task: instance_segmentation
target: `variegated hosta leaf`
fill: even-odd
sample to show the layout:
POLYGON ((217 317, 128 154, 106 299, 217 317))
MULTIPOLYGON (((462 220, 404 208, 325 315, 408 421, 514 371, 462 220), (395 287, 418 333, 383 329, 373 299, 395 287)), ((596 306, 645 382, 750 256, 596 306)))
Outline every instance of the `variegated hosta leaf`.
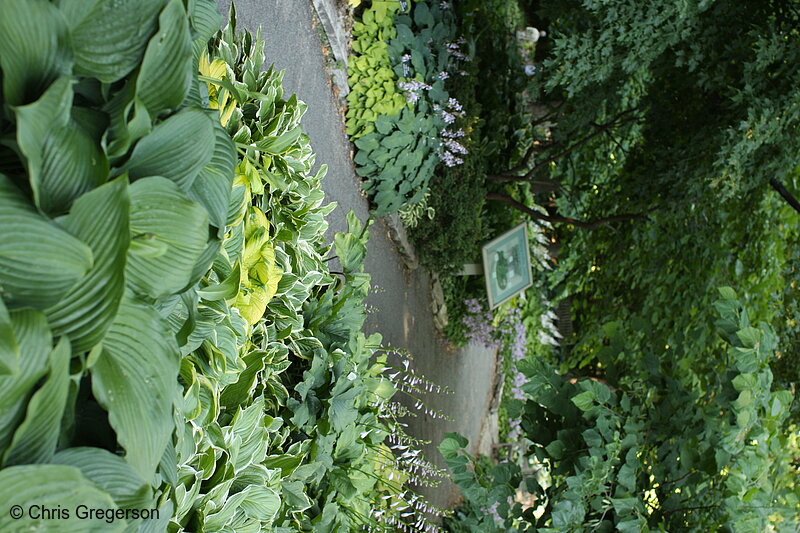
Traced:
POLYGON ((184 191, 173 182, 163 177, 149 177, 134 182, 129 189, 131 201, 131 214, 130 223, 131 241, 126 268, 127 284, 137 293, 156 298, 180 292, 188 285, 193 268, 206 247, 207 239, 208 217, 204 208, 189 199, 184 191))
POLYGON ((59 436, 66 403, 69 383, 69 363, 72 355, 67 337, 62 337, 57 346, 49 354, 49 374, 43 385, 36 391, 28 402, 26 417, 15 432, 10 446, 3 459, 3 466, 7 465, 50 462, 55 452, 59 436))
POLYGON ((36 212, 18 189, 4 176, 0 174, 0 225, 3 229, 0 233, 0 295, 9 307, 27 306, 42 309, 59 301, 75 283, 89 271, 93 263, 93 254, 88 246, 36 212))
POLYGON ((57 3, 69 27, 72 47, 75 57, 75 71, 77 75, 93 77, 108 83, 121 79, 139 65, 150 37, 155 33, 157 17, 167 0, 59 0, 57 3))
POLYGON ((154 127, 152 131, 137 143, 129 160, 123 169, 128 171, 131 181, 148 176, 163 176, 173 181, 185 191, 189 190, 200 172, 211 160, 214 154, 215 138, 213 120, 202 110, 187 108, 172 116, 154 127))
POLYGON ((47 0, 0 0, 0 68, 3 72, 3 94, 5 102, 10 105, 16 106, 36 100, 58 76, 71 73, 72 57, 67 25, 57 7, 47 0))
POLYGON ((173 334, 161 316, 150 306, 140 301, 130 293, 126 293, 116 318, 103 340, 103 353, 92 368, 92 390, 98 401, 109 412, 109 421, 116 433, 118 442, 126 451, 126 460, 143 479, 150 481, 174 431, 173 411, 180 397, 177 381, 179 366, 179 352, 173 334))
POLYGON ((192 67, 192 44, 189 29, 189 23, 182 0, 169 0, 158 19, 159 30, 150 40, 145 51, 136 84, 136 95, 154 118, 166 109, 176 109, 184 102, 193 76, 192 67))
POLYGON ((34 465, 14 466, 0 470, 0 501, 4 502, 5 507, 0 515, 0 531, 14 532, 33 531, 48 533, 82 533, 90 531, 105 532, 120 532, 125 530, 125 520, 117 520, 109 523, 102 517, 80 518, 75 511, 77 506, 82 505, 88 508, 107 509, 115 509, 116 505, 110 496, 97 488, 81 474, 77 468, 70 466, 46 464, 48 465, 34 465), (63 519, 52 519, 37 510, 42 509, 67 509, 70 516, 63 519), (13 519, 8 509, 13 505, 19 505, 24 510, 20 519, 13 519), (32 509, 32 514, 29 510, 36 505, 41 507, 32 509))
POLYGON ((239 309, 243 317, 252 325, 259 321, 263 316, 268 304, 276 292, 281 275, 281 270, 276 264, 274 247, 270 241, 269 224, 263 212, 256 207, 250 207, 245 227, 245 245, 242 260, 242 290, 237 297, 234 306, 239 309))
POLYGON ((45 310, 54 335, 67 335, 72 343, 73 352, 77 353, 89 350, 98 343, 115 317, 124 289, 124 269, 129 241, 129 201, 127 180, 122 177, 86 193, 75 201, 70 213, 63 221, 64 229, 87 244, 93 252, 94 262, 88 273, 55 305, 45 310))

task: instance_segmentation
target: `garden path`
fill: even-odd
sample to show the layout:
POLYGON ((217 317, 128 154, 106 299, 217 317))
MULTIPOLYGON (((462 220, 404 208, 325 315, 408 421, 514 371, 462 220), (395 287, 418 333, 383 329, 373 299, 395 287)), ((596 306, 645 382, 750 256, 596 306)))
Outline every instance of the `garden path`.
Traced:
MULTIPOLYGON (((366 333, 381 332, 386 345, 405 349, 414 355, 414 369, 437 383, 452 388, 456 393, 426 398, 430 406, 449 414, 454 421, 434 420, 423 414, 409 421, 409 434, 433 442, 423 450, 430 459, 441 467, 444 463, 435 448, 445 432, 458 431, 467 437, 475 452, 491 399, 495 366, 495 355, 483 347, 471 346, 456 350, 449 349, 439 340, 434 327, 430 305, 430 280, 423 268, 408 271, 388 235, 388 228, 383 220, 378 220, 372 227, 365 267, 372 276, 373 283, 380 291, 370 295, 367 303, 376 310, 367 317, 366 333)), ((362 221, 368 217, 368 203, 362 195, 351 157, 351 146, 344 132, 343 120, 337 108, 326 69, 319 35, 314 27, 310 0, 236 0, 238 26, 254 31, 261 26, 268 61, 285 70, 284 86, 288 94, 294 93, 309 106, 302 123, 317 155, 317 164, 326 163, 329 169, 324 185, 327 199, 340 205, 329 217, 332 232, 346 229, 345 215, 352 208, 362 221)), ((447 481, 436 489, 420 489, 435 505, 451 507, 458 495, 456 487, 447 481)), ((231 0, 217 0, 223 14, 227 15, 231 0)))

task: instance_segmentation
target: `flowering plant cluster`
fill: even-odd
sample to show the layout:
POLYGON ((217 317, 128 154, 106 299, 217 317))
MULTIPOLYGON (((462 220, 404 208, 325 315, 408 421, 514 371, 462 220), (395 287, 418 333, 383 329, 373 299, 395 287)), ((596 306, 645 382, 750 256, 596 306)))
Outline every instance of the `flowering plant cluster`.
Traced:
MULTIPOLYGON (((367 68, 364 75, 351 77, 351 87, 367 96, 363 102, 353 97, 348 114, 351 118, 348 124, 358 150, 355 159, 358 174, 364 178, 364 188, 375 205, 375 214, 382 215, 399 211, 405 219, 414 220, 428 209, 418 207, 424 200, 436 168, 441 164, 451 167, 462 164, 468 149, 464 140, 468 133, 457 122, 466 116, 462 104, 447 92, 446 81, 465 73, 461 67, 469 59, 464 38, 457 38, 455 17, 449 3, 427 0, 409 4, 409 12, 393 12, 393 28, 380 33, 385 40, 368 47, 381 53, 374 60, 393 66, 393 77, 390 83, 383 77, 374 80, 369 77, 369 60, 362 55, 354 56, 353 61, 367 68), (388 90, 389 84, 394 92, 393 100, 405 100, 402 109, 388 111, 367 105, 377 101, 375 95, 388 90)), ((368 17, 370 24, 377 24, 379 18, 372 14, 368 17)), ((387 24, 387 19, 380 18, 380 24, 387 24)), ((365 45, 360 43, 359 50, 366 50, 365 45)))

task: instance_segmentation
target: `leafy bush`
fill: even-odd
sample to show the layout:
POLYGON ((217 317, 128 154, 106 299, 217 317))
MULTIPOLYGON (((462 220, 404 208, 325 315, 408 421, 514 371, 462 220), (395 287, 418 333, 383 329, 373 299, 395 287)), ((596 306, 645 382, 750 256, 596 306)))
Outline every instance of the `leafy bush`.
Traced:
MULTIPOLYGON (((566 379, 541 359, 528 357, 521 367, 530 381, 522 388, 532 399, 519 403, 514 416, 519 416, 541 474, 526 476, 526 488, 535 498, 497 508, 506 528, 513 525, 520 531, 537 531, 544 527, 557 531, 639 531, 643 529, 705 531, 726 527, 734 531, 795 531, 796 509, 800 499, 793 460, 798 451, 797 433, 787 432, 786 421, 793 395, 787 390, 771 390, 772 374, 769 365, 777 341, 771 328, 763 322, 754 327, 733 290, 725 288, 715 306, 720 314, 718 325, 727 345, 715 355, 720 370, 713 385, 702 389, 672 370, 668 359, 641 358, 637 371, 612 384, 590 379, 566 379)), ((459 481, 465 489, 479 482, 465 473, 459 481)), ((467 518, 476 516, 474 507, 467 518)))
MULTIPOLYGON (((391 366, 379 348, 380 337, 361 334, 369 277, 362 268, 369 232, 350 214, 348 233, 336 233, 332 247, 325 242, 326 214, 321 184, 326 169, 310 174, 315 157, 299 124, 306 106, 294 96, 284 99, 280 72, 262 71, 263 43, 248 34, 236 35, 233 24, 206 44, 221 22, 214 1, 194 1, 188 14, 181 0, 155 0, 122 6, 101 0, 91 3, 4 0, 0 62, 3 72, 3 133, 16 140, 0 174, 0 377, 3 392, 0 404, 0 484, 5 501, 23 506, 120 508, 127 519, 58 520, 58 530, 204 531, 340 531, 369 526, 386 530, 413 516, 419 527, 429 527, 425 513, 439 513, 404 486, 438 474, 413 451, 416 443, 396 422, 395 392, 419 393, 419 377, 391 366), (323 258, 333 249, 344 272, 330 273, 323 258), (136 517, 133 509, 158 509, 153 517, 136 517)), ((49 528, 50 523, 32 514, 15 521, 0 515, 1 530, 49 528)))
MULTIPOLYGON (((451 13, 435 4, 420 2, 414 5, 410 15, 397 15, 394 20, 394 36, 386 47, 388 65, 395 65, 391 82, 404 90, 408 104, 396 113, 379 114, 370 109, 358 111, 351 107, 350 112, 370 117, 373 123, 361 133, 355 143, 358 150, 355 160, 358 174, 365 179, 364 187, 376 206, 375 213, 381 215, 394 212, 420 203, 427 192, 429 182, 440 160, 451 166, 463 162, 458 155, 466 153, 466 149, 458 139, 464 135, 464 131, 447 129, 463 112, 459 103, 450 97, 445 88, 445 82, 465 57, 455 42, 454 24, 451 13)), ((381 78, 367 80, 368 91, 380 91, 384 83, 381 78)), ((383 58, 384 44, 375 44, 376 54, 383 58)), ((366 11, 363 20, 372 22, 378 16, 366 11)), ((354 60, 365 61, 363 57, 354 60)))

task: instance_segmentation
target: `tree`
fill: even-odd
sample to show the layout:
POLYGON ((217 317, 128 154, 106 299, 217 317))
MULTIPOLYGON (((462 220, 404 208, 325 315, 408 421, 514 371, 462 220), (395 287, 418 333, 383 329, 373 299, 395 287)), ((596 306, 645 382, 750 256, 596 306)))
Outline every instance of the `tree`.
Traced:
MULTIPOLYGON (((727 198, 747 196, 751 191, 768 192, 770 180, 793 187, 797 153, 800 149, 800 45, 800 15, 793 1, 742 2, 723 0, 681 3, 667 1, 606 3, 586 0, 582 2, 540 2, 539 15, 547 22, 553 39, 545 59, 539 94, 544 105, 552 101, 551 111, 537 121, 555 123, 551 136, 532 143, 518 163, 488 177, 491 183, 529 183, 533 194, 557 194, 564 198, 597 186, 601 195, 616 184, 625 192, 624 201, 612 202, 593 215, 603 218, 620 206, 626 211, 647 214, 654 206, 671 209, 674 202, 695 201, 711 193, 727 198)), ((562 204, 554 221, 573 223, 580 216, 559 213, 572 211, 562 204)), ((504 191, 493 190, 490 199, 508 202, 504 191)), ((594 229, 600 224, 583 225, 594 229)))

